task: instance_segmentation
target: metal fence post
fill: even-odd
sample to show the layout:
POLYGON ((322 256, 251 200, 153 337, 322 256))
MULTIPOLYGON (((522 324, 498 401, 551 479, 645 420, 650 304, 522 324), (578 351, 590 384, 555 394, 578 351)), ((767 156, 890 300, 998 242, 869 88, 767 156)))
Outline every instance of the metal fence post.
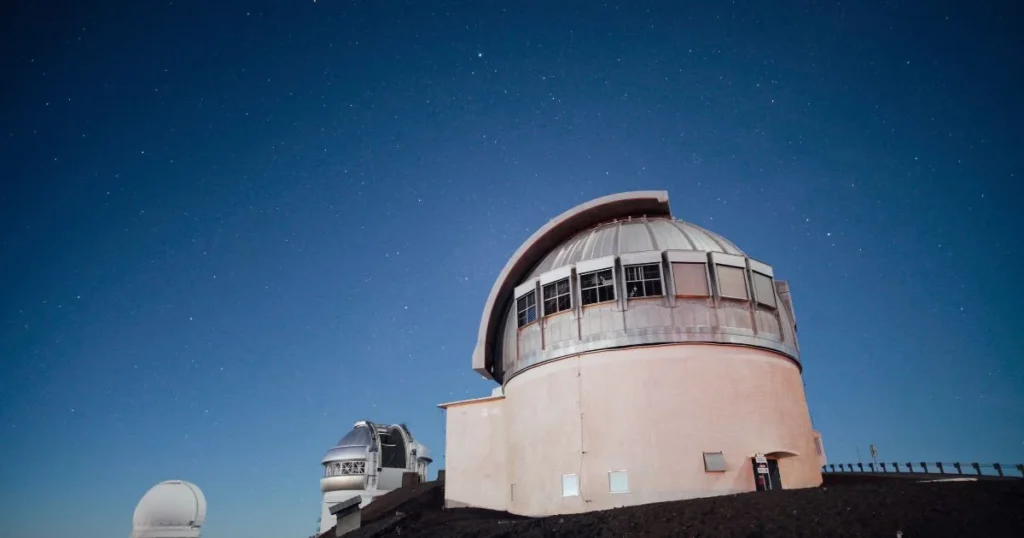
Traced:
POLYGON ((920 464, 923 470, 923 472, 927 474, 928 472, 927 462, 920 462, 920 464))
POLYGON ((868 463, 869 468, 872 473, 876 471, 874 463, 872 462, 873 463, 868 463))
POLYGON ((911 461, 906 463, 906 464, 908 471, 909 472, 913 473, 914 472, 911 461))
POLYGON ((972 462, 974 463, 970 463, 975 470, 977 474, 977 475, 981 476, 982 474, 980 467, 980 465, 976 462, 972 462))
POLYGON ((880 465, 881 468, 883 473, 888 472, 887 469, 886 463, 885 462, 881 462, 880 465))
POLYGON ((954 462, 953 464, 956 470, 957 470, 957 474, 963 475, 961 474, 963 474, 960 462, 954 462))
POLYGON ((936 462, 936 466, 938 467, 939 471, 940 474, 944 474, 943 464, 940 462, 936 462))
POLYGON ((999 463, 994 463, 993 466, 997 473, 1000 477, 1004 476, 1003 473, 1001 466, 999 463))
POLYGON ((1017 464, 1016 467, 1022 478, 1024 478, 1024 464, 1017 464))
POLYGON ((893 462, 893 467, 894 465, 895 472, 899 473, 900 472, 899 465, 897 462, 893 462))
POLYGON ((864 470, 863 464, 859 462, 858 465, 857 463, 860 472, 863 472, 864 470))

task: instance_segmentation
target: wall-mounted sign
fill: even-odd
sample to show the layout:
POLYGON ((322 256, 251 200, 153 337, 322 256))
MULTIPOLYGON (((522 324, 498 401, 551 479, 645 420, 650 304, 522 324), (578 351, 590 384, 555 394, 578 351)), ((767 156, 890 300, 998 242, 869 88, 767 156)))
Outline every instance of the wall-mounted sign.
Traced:
POLYGON ((755 462, 759 464, 765 464, 768 462, 767 461, 766 457, 762 454, 756 454, 755 457, 755 462))

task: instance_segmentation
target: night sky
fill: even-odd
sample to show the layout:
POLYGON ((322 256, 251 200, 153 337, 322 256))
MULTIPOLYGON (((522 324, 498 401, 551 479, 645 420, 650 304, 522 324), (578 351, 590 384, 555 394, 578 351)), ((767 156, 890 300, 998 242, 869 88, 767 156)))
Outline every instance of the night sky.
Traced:
POLYGON ((1024 461, 1024 351, 1021 278, 1024 180, 1021 7, 1015 2, 734 2, 506 2, 288 1, 38 2, 5 3, 0 18, 2 53, 0 244, 0 536, 49 537, 73 527, 78 538, 129 536, 135 503, 157 481, 179 478, 197 482, 209 500, 206 538, 306 537, 317 529, 321 456, 356 420, 403 421, 437 456, 433 469, 443 468, 444 418, 436 403, 488 394, 492 385, 472 372, 470 362, 485 297, 508 257, 536 228, 578 203, 623 190, 667 189, 675 216, 723 234, 792 284, 811 413, 833 463, 853 461, 874 442, 885 461, 1024 461))

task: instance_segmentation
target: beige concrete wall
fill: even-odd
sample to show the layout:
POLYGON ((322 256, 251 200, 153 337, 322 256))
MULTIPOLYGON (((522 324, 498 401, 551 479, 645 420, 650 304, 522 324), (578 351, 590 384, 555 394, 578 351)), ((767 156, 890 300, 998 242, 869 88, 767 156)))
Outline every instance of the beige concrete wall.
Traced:
POLYGON ((506 511, 508 498, 505 425, 502 398, 486 398, 481 400, 454 404, 448 407, 446 413, 446 448, 445 505, 449 507, 462 507, 469 506, 506 511))
POLYGON ((771 352, 735 346, 690 344, 610 350, 560 360, 519 373, 506 384, 503 410, 506 432, 469 407, 448 409, 448 486, 455 489, 445 496, 475 505, 491 507, 507 496, 494 490, 511 491, 508 510, 515 513, 534 516, 605 509, 621 506, 754 490, 751 456, 758 452, 779 457, 780 474, 784 488, 813 487, 822 481, 800 374, 794 363, 771 352), (499 454, 507 463, 507 481, 501 479, 493 463, 500 458, 484 456, 500 449, 484 449, 481 440, 507 439, 507 453, 499 454), (608 471, 628 470, 630 493, 612 494, 608 492, 608 471), (723 473, 706 473, 702 452, 723 452, 729 470, 723 473), (570 473, 580 474, 581 497, 562 498, 561 476, 570 473), (475 481, 461 479, 470 476, 481 477, 475 481))

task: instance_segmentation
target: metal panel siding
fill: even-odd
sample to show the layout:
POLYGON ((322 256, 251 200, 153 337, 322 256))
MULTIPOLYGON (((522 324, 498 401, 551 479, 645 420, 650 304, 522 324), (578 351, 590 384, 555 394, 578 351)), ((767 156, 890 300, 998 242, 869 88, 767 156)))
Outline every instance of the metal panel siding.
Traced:
POLYGON ((591 258, 595 258, 614 255, 618 254, 617 247, 617 225, 608 225, 597 229, 594 233, 593 249, 590 253, 591 258))
POLYGON ((729 240, 714 232, 706 229, 701 228, 705 235, 714 240, 720 246, 720 250, 732 255, 745 256, 744 252, 737 246, 729 240))
POLYGON ((536 287, 536 282, 532 277, 530 280, 521 284, 514 289, 514 299, 517 299, 525 295, 531 291, 535 291, 536 287))
POLYGON ((700 251, 678 251, 670 250, 665 253, 668 261, 670 262, 691 263, 707 263, 708 261, 707 253, 700 251))
POLYGON ((584 307, 580 321, 582 340, 586 341, 603 338, 604 335, 609 334, 615 331, 620 331, 624 329, 622 314, 618 307, 616 301, 584 307))
POLYGON ((627 333, 634 329, 663 328, 671 327, 671 315, 670 308, 666 306, 664 298, 657 298, 653 299, 635 299, 629 302, 629 306, 625 313, 625 323, 627 333))
POLYGON ((541 337, 540 322, 536 322, 518 330, 518 349, 519 361, 522 362, 530 357, 539 355, 541 351, 541 337))
POLYGON ((505 325, 503 335, 501 360, 503 365, 503 371, 508 372, 513 371, 518 353, 518 338, 517 315, 513 308, 503 321, 505 325))
POLYGON ((747 266, 745 259, 741 256, 737 256, 713 252, 711 256, 714 262, 723 265, 741 268, 745 270, 747 266))
MULTIPOLYGON (((547 284, 558 281, 571 276, 572 265, 566 265, 546 273, 540 275, 540 283, 542 287, 547 284)), ((542 292, 543 294, 543 287, 542 292)))
POLYGON ((774 273, 770 265, 768 265, 753 259, 747 258, 751 270, 758 272, 770 277, 774 277, 774 273))
POLYGON ((650 251, 646 252, 640 252, 626 253, 620 256, 620 261, 623 266, 639 265, 655 263, 660 263, 662 259, 661 252, 659 251, 650 251))
POLYGON ((576 320, 574 312, 570 311, 554 315, 544 319, 544 340, 545 348, 555 348, 562 347, 573 344, 576 340, 577 328, 576 320))
POLYGON ((687 223, 680 221, 675 221, 675 225, 687 236, 694 245, 696 250, 715 252, 720 252, 724 250, 701 229, 687 223))
POLYGON ((647 222, 651 232, 654 236, 657 244, 657 248, 661 250, 669 249, 688 250, 693 250, 694 246, 680 230, 669 221, 662 219, 654 219, 647 222))
POLYGON ((672 313, 673 315, 674 326, 682 330, 711 333, 715 325, 716 317, 713 299, 678 298, 672 313))
POLYGON ((717 311, 717 323, 720 327, 738 331, 738 334, 753 334, 753 329, 750 312, 747 310, 746 303, 733 302, 729 301, 722 301, 717 311))
POLYGON ((620 254, 632 252, 639 252, 655 250, 651 237, 646 225, 643 221, 621 222, 619 246, 620 254))
POLYGON ((758 331, 761 336, 769 336, 777 340, 782 341, 781 329, 773 311, 768 309, 758 308, 755 313, 755 317, 757 324, 758 331))
POLYGON ((580 275, 604 269, 613 268, 615 260, 614 256, 606 256, 603 257, 579 262, 576 266, 577 273, 580 275))

